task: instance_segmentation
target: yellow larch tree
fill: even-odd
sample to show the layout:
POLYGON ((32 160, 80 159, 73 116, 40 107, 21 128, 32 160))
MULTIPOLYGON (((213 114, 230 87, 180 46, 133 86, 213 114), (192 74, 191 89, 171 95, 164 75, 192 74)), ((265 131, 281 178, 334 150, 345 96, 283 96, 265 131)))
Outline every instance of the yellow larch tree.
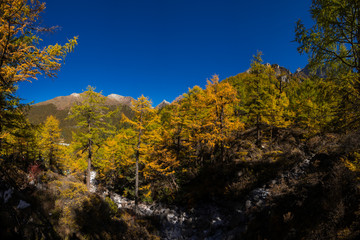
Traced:
POLYGON ((133 158, 135 152, 133 147, 135 138, 135 131, 130 128, 120 128, 114 136, 110 136, 104 143, 102 147, 99 152, 99 160, 94 161, 94 165, 97 169, 99 174, 99 178, 103 181, 108 184, 112 184, 118 179, 122 179, 126 181, 126 177, 132 176, 134 163, 133 158))
POLYGON ((81 94, 81 101, 71 107, 68 119, 74 119, 77 123, 77 132, 73 134, 73 145, 77 147, 76 151, 82 151, 83 154, 86 150, 88 158, 87 164, 86 183, 89 190, 90 188, 90 174, 94 157, 94 152, 101 147, 107 136, 112 134, 113 127, 107 121, 113 113, 105 104, 105 97, 95 91, 95 87, 88 86, 87 90, 81 94))
POLYGON ((278 127, 287 127, 291 122, 291 118, 292 114, 288 108, 289 102, 286 93, 276 86, 279 80, 277 80, 275 72, 271 66, 263 64, 262 55, 260 51, 254 57, 251 64, 251 68, 248 75, 244 80, 246 95, 244 107, 247 113, 248 118, 247 123, 250 126, 255 125, 257 134, 256 135, 256 142, 259 147, 261 145, 262 131, 263 124, 270 127, 270 139, 272 134, 273 128, 278 127))
POLYGON ((184 116, 185 120, 183 121, 184 127, 183 133, 185 138, 184 143, 187 144, 192 156, 200 162, 197 163, 203 164, 207 155, 210 154, 210 160, 220 159, 220 161, 225 161, 230 144, 234 139, 236 133, 243 130, 244 125, 236 115, 235 110, 240 101, 237 97, 237 91, 227 82, 219 82, 218 76, 214 75, 212 79, 208 80, 205 90, 197 86, 192 89, 186 94, 181 102, 181 108, 188 110, 184 116))
POLYGON ((0 87, 4 90, 10 87, 15 83, 21 81, 28 81, 31 79, 36 79, 38 74, 44 74, 50 77, 56 76, 57 71, 60 70, 62 60, 64 60, 67 54, 72 51, 77 43, 77 37, 75 37, 63 46, 58 44, 46 46, 42 48, 38 47, 41 40, 35 33, 54 30, 54 28, 43 28, 39 26, 39 14, 45 10, 45 4, 37 0, 2 0, 0 4, 0 87))
POLYGON ((41 152, 41 155, 44 159, 47 167, 53 170, 58 169, 58 161, 61 156, 61 152, 62 150, 61 146, 62 142, 61 135, 61 130, 59 126, 59 121, 55 116, 50 115, 46 120, 41 130, 40 135, 39 147, 41 152))
POLYGON ((230 145, 229 144, 234 141, 234 137, 236 133, 242 131, 244 127, 244 125, 235 114, 235 108, 238 104, 240 100, 238 99, 236 90, 227 82, 219 82, 219 76, 214 74, 213 78, 207 81, 207 85, 201 100, 203 101, 205 114, 205 121, 203 125, 203 131, 201 134, 202 138, 207 140, 207 143, 212 150, 212 158, 215 158, 216 153, 221 161, 225 161, 226 155, 226 149, 229 149, 230 145))
POLYGON ((9 92, 13 95, 16 91, 15 84, 22 81, 28 81, 35 80, 40 75, 44 75, 50 77, 55 77, 60 69, 68 53, 73 51, 77 43, 77 36, 71 39, 63 45, 58 44, 45 46, 41 46, 40 34, 43 32, 55 31, 56 27, 46 28, 40 26, 40 14, 45 10, 45 4, 37 0, 2 0, 0 3, 0 94, 1 101, 0 114, 0 138, 3 134, 4 127, 9 121, 6 115, 10 112, 7 107, 12 99, 9 99, 9 92))
POLYGON ((151 152, 152 144, 150 143, 159 141, 160 137, 159 133, 156 131, 159 126, 159 118, 154 108, 152 108, 150 100, 142 95, 136 100, 132 102, 131 108, 134 113, 133 119, 130 119, 123 114, 122 122, 129 125, 135 132, 134 150, 135 160, 135 209, 137 212, 137 208, 139 199, 139 174, 140 166, 142 170, 147 164, 149 160, 148 155, 151 152))

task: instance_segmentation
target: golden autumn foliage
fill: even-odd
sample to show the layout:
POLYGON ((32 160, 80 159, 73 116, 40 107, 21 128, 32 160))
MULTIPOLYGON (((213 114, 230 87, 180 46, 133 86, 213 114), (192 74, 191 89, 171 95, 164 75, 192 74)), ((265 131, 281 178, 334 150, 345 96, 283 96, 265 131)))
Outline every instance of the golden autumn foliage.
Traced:
POLYGON ((131 170, 134 165, 134 161, 133 157, 135 152, 134 145, 134 140, 135 132, 131 129, 120 129, 115 136, 109 137, 104 143, 98 154, 99 158, 95 160, 93 164, 98 170, 100 179, 106 182, 111 183, 118 178, 123 179, 130 175, 132 171, 131 170))
POLYGON ((38 23, 40 13, 45 9, 45 4, 37 0, 5 0, 0 2, 0 12, 1 10, 0 20, 0 86, 5 89, 11 87, 15 83, 21 81, 29 81, 37 78, 37 75, 42 74, 51 77, 55 76, 67 54, 72 51, 77 43, 77 37, 75 37, 63 46, 58 44, 46 46, 42 48, 38 47, 41 40, 36 33, 52 29, 41 28, 38 23))
POLYGON ((88 165, 87 164, 87 158, 88 156, 86 152, 78 151, 79 145, 78 143, 73 143, 69 146, 65 148, 64 149, 64 157, 61 163, 63 170, 66 174, 79 175, 86 171, 88 165))
POLYGON ((134 113, 134 118, 130 120, 130 119, 123 115, 122 122, 129 125, 131 129, 135 132, 134 137, 133 145, 134 151, 135 175, 135 204, 137 208, 137 206, 139 195, 139 174, 141 171, 143 175, 142 168, 148 164, 149 158, 147 157, 152 149, 152 143, 158 141, 159 137, 158 129, 160 125, 159 124, 159 118, 155 111, 151 106, 151 102, 147 98, 142 95, 137 100, 132 102, 132 109, 134 113))
POLYGON ((102 144, 106 137, 112 133, 112 126, 106 121, 112 113, 106 105, 105 107, 105 98, 101 94, 96 92, 94 87, 88 86, 86 91, 82 95, 82 100, 71 107, 70 112, 69 119, 74 119, 77 123, 78 131, 73 133, 73 145, 75 151, 74 154, 79 154, 83 156, 84 152, 87 151, 87 167, 86 180, 88 188, 90 188, 90 173, 94 154, 102 144))
POLYGON ((175 103, 173 109, 173 117, 168 121, 170 134, 172 134, 176 143, 178 152, 174 154, 179 156, 180 150, 188 153, 184 155, 188 155, 195 160, 200 156, 200 162, 203 161, 202 153, 209 152, 213 162, 215 158, 225 161, 227 154, 227 150, 231 141, 235 139, 237 133, 243 131, 244 125, 235 114, 235 107, 239 105, 240 99, 238 99, 236 90, 227 82, 219 82, 218 76, 214 75, 212 79, 208 80, 206 88, 204 90, 197 86, 190 90, 179 103, 175 103))
POLYGON ((39 19, 41 14, 45 8, 45 4, 37 0, 5 0, 0 2, 0 106, 0 150, 7 155, 11 155, 15 158, 26 158, 29 162, 35 160, 39 157, 39 149, 38 130, 25 120, 25 110, 24 106, 16 95, 17 86, 15 84, 22 81, 30 81, 36 79, 40 75, 44 75, 50 77, 55 77, 60 69, 68 53, 72 52, 77 44, 77 37, 75 37, 63 45, 58 44, 45 46, 41 46, 41 40, 39 36, 43 32, 53 31, 56 28, 47 28, 41 27, 39 19))
POLYGON ((202 126, 205 131, 200 136, 207 141, 207 145, 214 151, 219 149, 220 153, 219 158, 224 161, 226 156, 226 149, 230 147, 230 143, 234 141, 236 134, 244 129, 244 125, 235 115, 235 106, 239 104, 240 100, 237 97, 236 91, 228 82, 219 83, 219 79, 217 75, 214 75, 212 79, 208 81, 204 94, 200 95, 200 100, 203 105, 204 116, 207 115, 202 126))
POLYGON ((62 153, 62 149, 61 142, 62 144, 61 134, 61 130, 59 127, 59 120, 54 117, 55 116, 50 115, 46 120, 41 130, 40 135, 39 147, 40 147, 41 154, 44 159, 47 166, 52 169, 56 169, 59 163, 59 158, 61 158, 62 153))

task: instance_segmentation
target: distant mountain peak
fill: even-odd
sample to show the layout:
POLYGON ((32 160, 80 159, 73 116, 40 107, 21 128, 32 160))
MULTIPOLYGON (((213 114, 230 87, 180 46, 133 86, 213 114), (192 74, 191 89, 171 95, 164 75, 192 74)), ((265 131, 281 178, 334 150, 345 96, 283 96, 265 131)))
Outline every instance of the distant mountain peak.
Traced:
POLYGON ((160 109, 169 105, 170 105, 170 102, 169 102, 164 99, 161 103, 156 106, 157 109, 160 109))
POLYGON ((112 94, 114 93, 110 94, 107 96, 108 98, 119 99, 123 99, 124 97, 124 96, 116 94, 112 94))
MULTIPOLYGON (((42 102, 35 104, 35 106, 38 106, 50 104, 54 104, 58 110, 68 109, 76 103, 82 100, 82 94, 77 93, 73 93, 67 96, 61 96, 42 102)), ((132 97, 127 97, 116 94, 111 94, 106 97, 106 104, 111 106, 112 105, 118 105, 120 104, 130 106, 133 99, 132 97)))
POLYGON ((114 104, 119 103, 124 105, 131 106, 132 101, 134 100, 133 98, 128 96, 124 96, 112 93, 113 94, 109 94, 106 98, 107 99, 106 101, 110 104, 114 104))
POLYGON ((80 97, 80 94, 78 93, 73 93, 69 96, 78 97, 80 97))

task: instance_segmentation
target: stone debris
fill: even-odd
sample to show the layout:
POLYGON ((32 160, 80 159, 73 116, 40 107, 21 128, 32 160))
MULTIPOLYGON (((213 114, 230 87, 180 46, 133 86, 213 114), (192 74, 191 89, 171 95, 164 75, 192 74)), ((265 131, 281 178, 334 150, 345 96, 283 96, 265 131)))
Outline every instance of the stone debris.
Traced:
MULTIPOLYGON (((208 203, 189 209, 184 209, 175 207, 164 206, 160 204, 155 204, 147 205, 142 203, 138 205, 138 213, 143 216, 149 216, 158 218, 161 225, 161 239, 169 240, 176 239, 191 239, 195 240, 200 239, 214 240, 221 239, 238 239, 238 236, 247 231, 247 225, 253 216, 252 211, 260 211, 266 207, 271 196, 272 188, 278 184, 302 177, 306 174, 306 170, 310 165, 310 160, 307 159, 295 165, 292 169, 284 172, 276 178, 271 180, 266 184, 251 191, 245 199, 242 206, 236 209, 228 209, 222 208, 217 205, 208 203), (231 231, 223 230, 230 228, 231 231)), ((135 202, 119 195, 115 193, 109 193, 110 198, 116 203, 119 208, 130 209, 134 209, 135 202)))
POLYGON ((13 190, 14 189, 10 188, 8 190, 4 192, 3 199, 4 197, 4 203, 7 203, 12 196, 13 192, 13 190))
POLYGON ((90 187, 89 191, 93 193, 97 192, 96 191, 96 173, 97 175, 96 171, 91 171, 90 174, 90 187))
POLYGON ((31 206, 30 204, 22 200, 20 200, 18 205, 17 206, 18 209, 24 209, 31 206))

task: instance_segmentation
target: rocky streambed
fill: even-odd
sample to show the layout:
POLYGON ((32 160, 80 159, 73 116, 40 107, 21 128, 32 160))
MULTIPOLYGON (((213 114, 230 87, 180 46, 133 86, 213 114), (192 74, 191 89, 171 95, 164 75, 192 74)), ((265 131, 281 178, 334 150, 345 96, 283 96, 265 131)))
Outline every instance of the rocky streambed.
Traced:
MULTIPOLYGON (((288 184, 293 180, 299 179, 306 175, 306 171, 310 164, 312 156, 296 164, 289 170, 282 173, 262 186, 254 189, 240 202, 234 203, 232 207, 223 207, 227 204, 222 204, 218 202, 208 203, 204 203, 190 209, 174 206, 167 206, 160 204, 138 204, 138 213, 143 216, 157 218, 160 224, 161 239, 206 239, 210 240, 221 239, 241 239, 241 236, 248 230, 248 223, 252 221, 255 216, 255 213, 263 210, 269 207, 269 202, 272 196, 279 185, 284 185, 288 184)), ((115 193, 107 193, 108 196, 117 204, 119 208, 128 209, 134 209, 134 201, 122 197, 115 193)))

